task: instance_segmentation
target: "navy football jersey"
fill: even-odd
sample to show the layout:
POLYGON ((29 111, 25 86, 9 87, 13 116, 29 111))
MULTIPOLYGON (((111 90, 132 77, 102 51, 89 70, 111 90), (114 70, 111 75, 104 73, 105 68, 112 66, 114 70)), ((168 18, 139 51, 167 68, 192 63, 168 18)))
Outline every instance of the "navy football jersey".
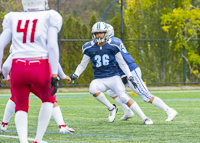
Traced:
POLYGON ((105 45, 101 46, 99 46, 92 41, 85 43, 82 48, 84 54, 85 54, 90 57, 90 59, 92 62, 93 71, 94 75, 94 79, 101 78, 111 77, 117 75, 119 75, 118 69, 116 65, 115 55, 119 52, 120 52, 120 48, 122 47, 119 42, 113 39, 110 39, 105 45))
MULTIPOLYGON (((133 58, 130 53, 129 54, 125 47, 122 41, 120 41, 122 40, 116 37, 111 38, 114 39, 114 40, 119 42, 119 44, 120 42, 122 46, 121 49, 121 53, 130 70, 131 71, 135 70, 138 66, 139 65, 135 64, 135 60, 133 58)), ((122 75, 124 75, 126 74, 122 71, 117 62, 116 61, 117 68, 118 66, 118 72, 120 73, 120 77, 122 75)))

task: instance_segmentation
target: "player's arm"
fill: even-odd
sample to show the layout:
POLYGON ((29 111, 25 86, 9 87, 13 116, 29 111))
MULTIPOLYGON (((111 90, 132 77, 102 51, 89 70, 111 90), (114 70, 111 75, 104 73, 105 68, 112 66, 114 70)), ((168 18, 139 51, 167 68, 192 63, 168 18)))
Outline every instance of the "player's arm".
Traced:
POLYGON ((12 55, 11 53, 4 63, 2 68, 2 72, 4 77, 4 80, 9 80, 10 79, 9 74, 12 64, 12 58, 13 60, 12 55))
POLYGON ((49 61, 51 66, 52 74, 51 85, 50 90, 51 90, 53 85, 54 89, 51 94, 52 95, 54 95, 57 91, 57 83, 58 67, 59 56, 58 45, 57 40, 58 38, 57 33, 57 29, 54 27, 49 27, 48 32, 47 42, 48 46, 49 54, 49 61))
POLYGON ((1 68, 3 56, 4 49, 7 44, 11 41, 12 37, 12 33, 10 29, 5 29, 0 36, 0 74, 2 70, 1 68))
POLYGON ((124 60, 121 54, 121 52, 118 52, 115 56, 117 63, 118 61, 119 66, 126 75, 127 76, 129 81, 133 84, 135 88, 137 88, 137 84, 135 83, 134 78, 132 75, 128 66, 124 60))
POLYGON ((85 54, 84 55, 81 62, 76 69, 75 73, 71 74, 70 77, 73 81, 74 80, 77 79, 86 68, 90 60, 90 57, 85 54))
POLYGON ((71 78, 65 74, 59 62, 58 65, 58 74, 62 79, 66 79, 68 82, 68 84, 71 80, 71 78))

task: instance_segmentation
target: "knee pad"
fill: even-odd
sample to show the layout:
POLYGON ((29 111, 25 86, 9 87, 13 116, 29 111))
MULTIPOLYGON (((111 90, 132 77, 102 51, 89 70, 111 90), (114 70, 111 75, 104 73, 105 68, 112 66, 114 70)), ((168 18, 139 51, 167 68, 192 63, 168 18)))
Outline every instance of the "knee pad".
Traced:
POLYGON ((97 93, 101 91, 99 89, 98 91, 97 85, 95 85, 91 83, 89 89, 90 94, 92 94, 92 95, 97 93))
POLYGON ((107 91, 108 96, 110 96, 112 98, 116 96, 117 94, 110 89, 108 90, 107 91))
POLYGON ((120 98, 121 102, 126 104, 131 98, 125 93, 122 95, 118 97, 120 98))

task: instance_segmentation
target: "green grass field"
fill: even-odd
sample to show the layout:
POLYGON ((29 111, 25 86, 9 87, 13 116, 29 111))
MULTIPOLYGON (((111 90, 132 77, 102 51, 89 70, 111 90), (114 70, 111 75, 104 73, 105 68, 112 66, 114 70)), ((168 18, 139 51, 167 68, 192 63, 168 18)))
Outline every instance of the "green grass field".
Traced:
MULTIPOLYGON (((104 106, 86 92, 81 93, 79 92, 71 94, 69 93, 58 93, 57 98, 58 104, 59 104, 63 114, 64 120, 69 127, 75 129, 76 133, 74 134, 59 134, 59 129, 56 124, 56 123, 52 118, 43 139, 43 140, 52 143, 62 143, 66 142, 75 143, 73 142, 92 143, 98 142, 105 143, 110 142, 114 143, 133 142, 146 142, 157 143, 161 142, 184 143, 195 143, 200 142, 200 90, 187 91, 152 91, 151 93, 161 98, 167 104, 179 113, 173 122, 166 122, 164 121, 167 117, 166 113, 153 105, 144 102, 137 96, 129 94, 138 104, 146 115, 154 121, 154 125, 143 125, 143 123, 139 116, 135 114, 134 118, 127 121, 122 121, 118 120, 123 116, 123 110, 114 100, 107 96, 107 97, 111 103, 115 103, 119 109, 116 115, 116 120, 112 123, 108 123, 108 116, 109 112, 105 106, 104 106)), ((41 104, 40 100, 36 98, 31 98, 30 103, 28 128, 29 132, 28 136, 34 139, 37 126, 38 115, 41 104)), ((8 131, 4 133, 0 131, 0 135, 13 136, 17 136, 14 120, 14 115, 9 122, 8 131)), ((6 94, 0 94, 0 119, 2 121, 5 107, 10 95, 6 94)), ((4 137, 0 137, 0 143, 18 143, 19 139, 4 137)))

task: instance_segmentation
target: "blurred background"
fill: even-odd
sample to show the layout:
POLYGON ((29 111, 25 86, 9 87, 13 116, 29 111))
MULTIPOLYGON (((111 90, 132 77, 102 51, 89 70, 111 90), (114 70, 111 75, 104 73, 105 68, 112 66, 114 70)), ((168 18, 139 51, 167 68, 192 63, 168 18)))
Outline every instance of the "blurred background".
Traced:
MULTIPOLYGON (((104 17, 103 21, 112 25, 115 31, 115 37, 121 38, 122 32, 123 34, 122 39, 124 42, 127 49, 141 69, 142 71, 142 78, 149 85, 179 85, 200 84, 199 80, 200 76, 200 12, 199 8, 200 4, 199 0, 127 0, 49 0, 49 8, 59 11, 63 18, 63 26, 59 36, 60 52, 60 61, 63 69, 66 74, 69 75, 74 72, 83 57, 82 50, 82 45, 91 39, 91 29, 92 25, 104 17), (123 8, 123 33, 121 30, 121 8, 123 8), (107 9, 107 13, 104 15, 104 14, 107 9)), ((0 0, 0 25, 1 25, 5 14, 11 11, 23 11, 21 0, 0 0)), ((60 86, 86 86, 93 80, 93 71, 91 61, 86 70, 81 75, 79 79, 75 81, 75 84, 67 84, 67 81, 63 80, 60 82, 60 86)), ((5 61, 9 54, 9 49, 10 45, 8 45, 4 51, 5 52, 3 60, 5 61)), ((9 82, 5 82, 2 84, 9 86, 9 82)), ((2 32, 2 25, 0 27, 0 32, 2 32)))

